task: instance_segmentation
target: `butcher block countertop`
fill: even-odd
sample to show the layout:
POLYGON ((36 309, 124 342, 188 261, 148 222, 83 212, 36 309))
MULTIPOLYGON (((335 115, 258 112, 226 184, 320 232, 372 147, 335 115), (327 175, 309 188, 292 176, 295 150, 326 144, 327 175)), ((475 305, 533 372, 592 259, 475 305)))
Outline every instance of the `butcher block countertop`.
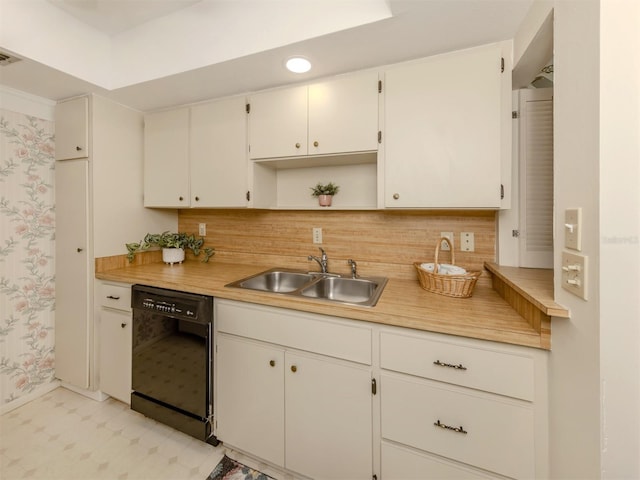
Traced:
POLYGON ((390 278, 376 306, 372 307, 361 307, 271 293, 225 287, 229 283, 265 270, 265 266, 214 262, 204 263, 194 260, 171 266, 160 262, 109 269, 105 269, 97 258, 96 265, 96 279, 132 284, 139 284, 209 295, 216 297, 260 304, 383 324, 544 349, 550 349, 549 328, 540 330, 518 313, 486 282, 476 284, 472 298, 453 298, 430 293, 422 289, 417 281, 390 278))

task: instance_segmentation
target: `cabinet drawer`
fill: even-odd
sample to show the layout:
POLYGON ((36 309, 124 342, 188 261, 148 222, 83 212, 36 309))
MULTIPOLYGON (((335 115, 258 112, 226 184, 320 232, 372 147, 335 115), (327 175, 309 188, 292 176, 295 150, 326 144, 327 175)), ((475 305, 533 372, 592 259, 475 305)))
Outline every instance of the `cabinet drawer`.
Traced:
POLYGON ((532 401, 534 396, 534 361, 532 357, 483 348, 429 339, 424 337, 410 336, 386 332, 381 332, 381 364, 382 368, 513 397, 532 401))
POLYGON ((534 420, 533 409, 526 403, 470 390, 406 376, 383 374, 381 378, 381 430, 383 438, 410 446, 497 473, 515 478, 531 478, 535 476, 534 449, 534 420))
POLYGON ((381 452, 381 472, 383 480, 425 480, 429 479, 440 480, 481 479, 495 478, 495 477, 439 458, 420 453, 416 451, 383 441, 381 452))
POLYGON ((215 315, 218 331, 338 358, 371 365, 371 355, 372 333, 371 328, 357 325, 352 325, 348 322, 330 317, 247 303, 216 299, 215 315))
POLYGON ((131 287, 127 285, 118 285, 103 283, 100 290, 100 306, 111 308, 129 312, 131 311, 131 287))

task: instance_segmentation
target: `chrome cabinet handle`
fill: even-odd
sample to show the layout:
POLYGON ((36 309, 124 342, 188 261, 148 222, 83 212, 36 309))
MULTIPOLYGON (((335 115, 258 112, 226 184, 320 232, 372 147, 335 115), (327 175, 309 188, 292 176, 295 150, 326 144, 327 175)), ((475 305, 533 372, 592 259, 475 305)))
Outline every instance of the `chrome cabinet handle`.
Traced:
POLYGON ((469 433, 465 430, 464 430, 463 426, 455 427, 450 426, 440 422, 439 418, 433 425, 437 427, 463 434, 469 433))
POLYGON ((116 300, 119 300, 120 298, 119 296, 109 295, 105 298, 116 300))
POLYGON ((456 365, 447 363, 439 362, 441 361, 437 360, 433 362, 434 365, 444 367, 451 368, 459 370, 467 370, 467 367, 466 367, 461 364, 456 365))

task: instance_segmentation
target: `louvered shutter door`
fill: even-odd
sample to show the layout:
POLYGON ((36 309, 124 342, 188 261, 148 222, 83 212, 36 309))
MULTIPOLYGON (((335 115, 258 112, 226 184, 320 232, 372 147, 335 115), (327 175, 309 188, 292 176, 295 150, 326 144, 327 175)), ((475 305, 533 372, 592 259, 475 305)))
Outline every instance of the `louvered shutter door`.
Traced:
POLYGON ((552 89, 526 89, 521 91, 520 104, 520 267, 553 268, 553 110, 552 89))

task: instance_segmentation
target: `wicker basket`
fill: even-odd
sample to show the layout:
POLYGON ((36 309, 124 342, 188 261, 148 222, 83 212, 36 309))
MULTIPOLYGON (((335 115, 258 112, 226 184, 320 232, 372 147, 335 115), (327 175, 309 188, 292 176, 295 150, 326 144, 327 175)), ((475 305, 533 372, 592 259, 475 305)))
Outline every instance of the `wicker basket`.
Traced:
POLYGON ((425 271, 421 266, 422 262, 415 262, 414 265, 417 271, 419 281, 422 288, 430 292, 451 297, 466 298, 471 297, 473 290, 478 279, 482 272, 478 271, 469 271, 465 274, 457 275, 446 275, 438 273, 438 260, 441 243, 445 240, 448 245, 451 253, 451 264, 455 266, 455 256, 453 248, 448 238, 442 237, 438 242, 435 251, 434 272, 425 271))

